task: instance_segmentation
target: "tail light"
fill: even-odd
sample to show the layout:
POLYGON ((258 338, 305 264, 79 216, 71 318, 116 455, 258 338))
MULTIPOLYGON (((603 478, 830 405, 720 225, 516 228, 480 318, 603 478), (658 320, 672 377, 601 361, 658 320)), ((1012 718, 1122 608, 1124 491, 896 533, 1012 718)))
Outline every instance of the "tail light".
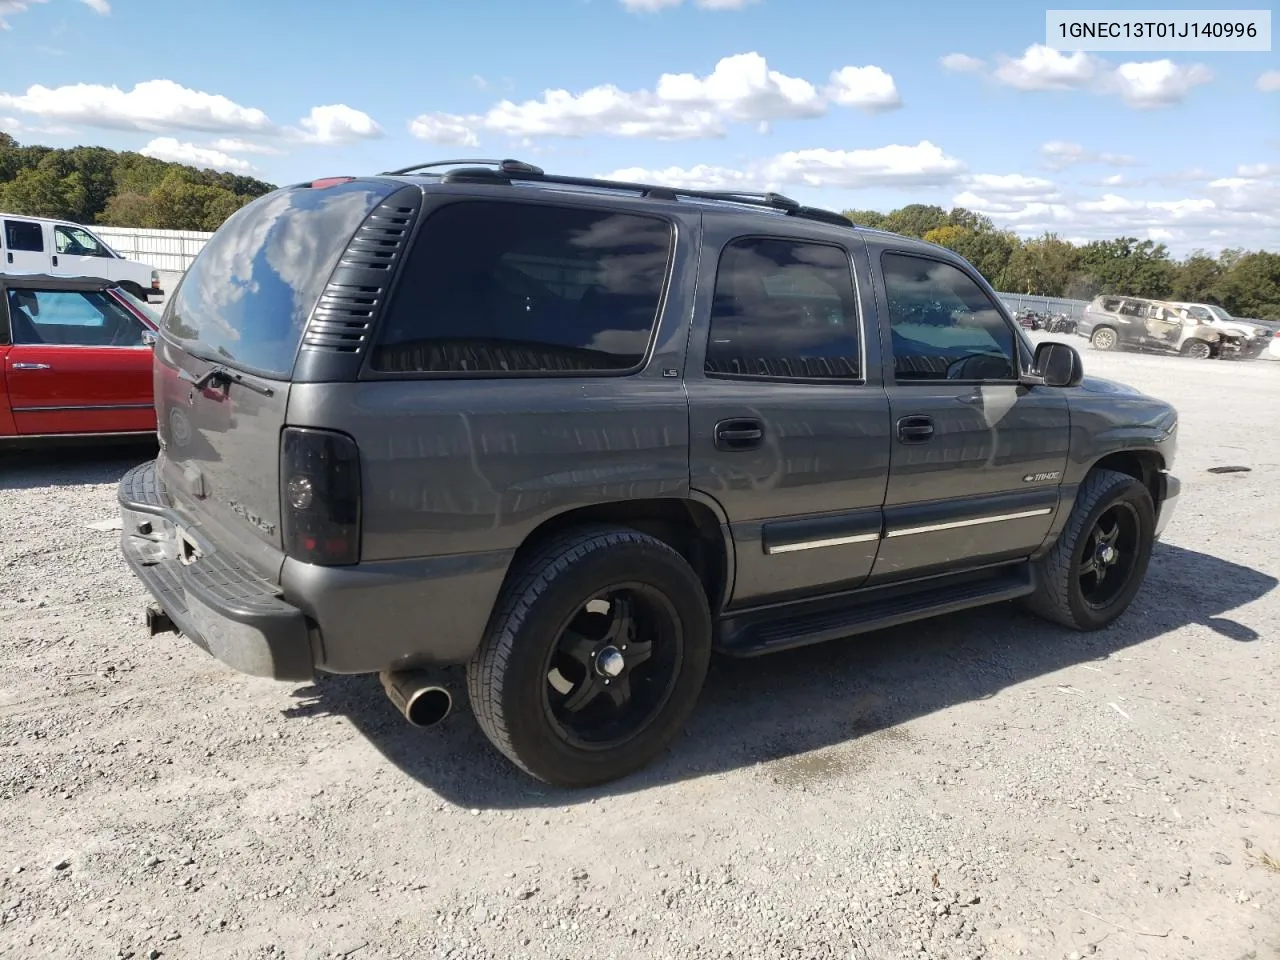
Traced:
POLYGON ((300 561, 322 565, 346 565, 359 563, 361 523, 361 486, 359 452, 354 440, 345 434, 322 430, 287 427, 282 433, 280 477, 283 537, 286 554, 300 561))
POLYGON ((151 286, 153 290, 160 290, 160 281, 159 272, 156 270, 152 270, 151 275, 151 286))

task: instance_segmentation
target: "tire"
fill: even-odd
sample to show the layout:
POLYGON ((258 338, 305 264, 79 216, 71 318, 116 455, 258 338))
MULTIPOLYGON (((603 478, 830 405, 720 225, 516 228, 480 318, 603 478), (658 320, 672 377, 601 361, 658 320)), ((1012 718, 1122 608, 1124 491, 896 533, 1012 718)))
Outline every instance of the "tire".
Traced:
POLYGON ((576 531, 554 539, 514 573, 503 590, 485 636, 467 668, 469 694, 478 724, 495 747, 528 775, 558 787, 585 787, 614 780, 643 768, 673 741, 694 707, 705 678, 711 654, 711 613, 703 585, 686 560, 666 543, 628 528, 596 528, 576 531), (632 610, 632 654, 618 654, 628 646, 611 642, 617 602, 632 610), (608 649, 624 659, 649 644, 650 658, 634 666, 628 661, 621 674, 606 673, 601 666, 608 649), (620 736, 593 741, 573 723, 587 727, 594 716, 613 717, 620 736), (625 680, 637 719, 634 730, 626 731, 626 709, 614 703, 625 680), (584 661, 565 651, 566 639, 571 647, 603 643, 584 661), (603 594, 609 594, 608 613, 591 612, 587 605, 603 594), (581 671, 567 692, 553 685, 569 683, 562 670, 581 671), (602 639, 588 639, 604 618, 610 624, 602 639), (651 605, 656 612, 649 630, 641 613, 651 605), (581 697, 594 683, 597 695, 581 697), (646 713, 643 698, 654 700, 646 713))
POLYGON ((1183 356, 1193 359, 1209 359, 1213 352, 1211 345, 1205 341, 1194 339, 1184 343, 1180 351, 1183 356))
POLYGON ((1150 493, 1142 483, 1129 475, 1100 468, 1091 472, 1081 486, 1066 525, 1050 552, 1036 564, 1037 588, 1023 603, 1031 612, 1043 618, 1079 631, 1094 631, 1109 625, 1126 611, 1144 581, 1154 544, 1155 510, 1150 493), (1109 585, 1095 574, 1085 579, 1089 560, 1100 564, 1101 545, 1095 534, 1107 527, 1109 517, 1125 516, 1124 527, 1132 522, 1132 541, 1123 529, 1117 549, 1120 558, 1107 564, 1104 576, 1121 575, 1109 585), (1086 583, 1096 585, 1092 597, 1086 583))
POLYGON ((1091 346, 1095 349, 1103 351, 1112 351, 1116 349, 1118 344, 1118 338, 1114 329, 1109 327, 1099 327, 1094 329, 1091 336, 1091 346))

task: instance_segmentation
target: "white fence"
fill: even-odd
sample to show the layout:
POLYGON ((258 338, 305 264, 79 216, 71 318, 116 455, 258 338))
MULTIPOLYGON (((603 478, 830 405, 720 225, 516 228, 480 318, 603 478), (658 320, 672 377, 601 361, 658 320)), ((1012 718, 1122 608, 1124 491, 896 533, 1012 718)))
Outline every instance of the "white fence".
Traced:
POLYGON ((93 230, 108 244, 124 257, 146 263, 161 271, 182 274, 189 266, 213 233, 198 231, 158 230, 154 229, 95 226, 93 230))

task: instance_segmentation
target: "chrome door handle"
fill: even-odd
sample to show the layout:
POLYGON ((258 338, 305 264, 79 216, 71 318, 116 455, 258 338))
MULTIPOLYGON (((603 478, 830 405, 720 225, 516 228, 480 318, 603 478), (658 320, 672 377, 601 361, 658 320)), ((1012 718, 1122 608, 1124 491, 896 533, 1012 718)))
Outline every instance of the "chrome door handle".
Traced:
POLYGON ((50 365, 45 363, 15 362, 10 366, 15 370, 44 370, 51 369, 50 365))

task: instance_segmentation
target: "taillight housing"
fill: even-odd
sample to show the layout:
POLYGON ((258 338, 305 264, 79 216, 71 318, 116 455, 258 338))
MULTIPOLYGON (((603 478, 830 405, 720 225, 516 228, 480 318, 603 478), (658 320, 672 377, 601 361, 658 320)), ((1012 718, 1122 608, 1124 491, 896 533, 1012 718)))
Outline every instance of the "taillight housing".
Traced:
POLYGON ((319 429, 285 427, 281 437, 280 472, 281 517, 285 551, 290 557, 306 563, 335 566, 359 563, 361 526, 361 484, 359 454, 355 441, 345 434, 319 429))

